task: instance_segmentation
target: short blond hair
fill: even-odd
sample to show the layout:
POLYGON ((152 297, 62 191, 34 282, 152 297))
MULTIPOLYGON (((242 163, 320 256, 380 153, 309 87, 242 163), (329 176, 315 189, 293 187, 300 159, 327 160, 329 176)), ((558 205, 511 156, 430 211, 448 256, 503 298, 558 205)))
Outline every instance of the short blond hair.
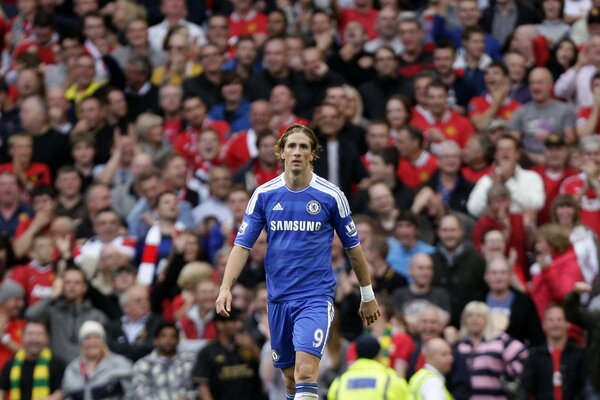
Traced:
POLYGON ((162 117, 158 115, 151 113, 146 112, 139 115, 135 123, 135 128, 138 135, 142 140, 147 141, 148 139, 148 134, 152 128, 158 126, 162 127, 164 121, 162 117))
POLYGON ((205 280, 210 280, 212 275, 212 268, 210 264, 205 262, 195 261, 189 263, 184 266, 178 278, 177 283, 179 287, 185 290, 193 291, 198 283, 199 282, 205 280))

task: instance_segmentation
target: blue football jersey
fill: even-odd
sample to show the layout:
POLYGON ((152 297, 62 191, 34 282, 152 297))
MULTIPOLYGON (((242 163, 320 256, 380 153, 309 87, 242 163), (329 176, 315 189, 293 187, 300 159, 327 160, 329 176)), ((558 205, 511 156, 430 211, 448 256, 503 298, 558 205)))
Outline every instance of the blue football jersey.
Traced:
POLYGON ((265 264, 268 298, 269 302, 276 302, 307 298, 316 295, 334 296, 335 280, 331 265, 331 246, 334 228, 345 248, 352 248, 360 243, 347 200, 341 190, 326 180, 314 174, 308 187, 300 191, 294 191, 286 187, 283 174, 256 189, 248 204, 244 218, 234 243, 250 250, 263 228, 266 230, 268 243, 265 264))

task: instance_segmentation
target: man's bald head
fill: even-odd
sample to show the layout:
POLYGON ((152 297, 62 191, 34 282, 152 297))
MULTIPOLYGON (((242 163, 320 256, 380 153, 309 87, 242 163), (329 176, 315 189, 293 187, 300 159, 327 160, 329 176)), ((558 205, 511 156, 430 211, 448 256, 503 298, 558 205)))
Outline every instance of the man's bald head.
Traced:
POLYGON ((433 338, 426 342, 423 348, 423 353, 427 363, 434 367, 441 373, 445 375, 450 371, 453 361, 452 350, 449 344, 445 340, 438 338, 433 338))
POLYGON ((530 73, 529 78, 529 88, 534 102, 540 104, 544 104, 551 99, 553 84, 553 78, 551 72, 546 68, 542 67, 538 67, 533 69, 530 73))

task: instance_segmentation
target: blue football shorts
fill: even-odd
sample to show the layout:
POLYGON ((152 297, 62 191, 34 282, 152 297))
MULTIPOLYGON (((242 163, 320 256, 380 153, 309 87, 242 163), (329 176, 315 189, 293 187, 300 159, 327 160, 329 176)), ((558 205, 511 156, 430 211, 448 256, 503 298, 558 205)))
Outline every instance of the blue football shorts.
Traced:
POLYGON ((312 298, 275 303, 268 303, 268 315, 271 338, 271 351, 273 363, 276 368, 287 368, 295 365, 295 354, 299 351, 305 352, 321 358, 323 354, 329 331, 334 315, 333 301, 327 297, 312 298))

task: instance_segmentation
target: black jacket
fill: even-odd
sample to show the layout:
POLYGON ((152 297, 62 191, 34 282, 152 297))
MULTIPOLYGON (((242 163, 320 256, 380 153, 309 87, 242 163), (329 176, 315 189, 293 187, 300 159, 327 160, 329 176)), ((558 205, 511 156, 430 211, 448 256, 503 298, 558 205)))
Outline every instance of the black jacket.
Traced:
POLYGON ((161 316, 154 314, 150 314, 145 324, 144 328, 137 337, 135 342, 131 344, 128 342, 127 337, 122 327, 122 323, 121 319, 115 320, 107 324, 106 329, 106 333, 107 343, 110 350, 127 358, 134 362, 150 353, 153 349, 153 343, 155 330, 163 320, 161 316))
POLYGON ((401 95, 409 99, 412 98, 412 88, 405 78, 401 77, 391 78, 384 78, 376 77, 360 85, 358 89, 363 101, 365 117, 369 119, 385 119, 386 109, 386 103, 388 99, 394 95, 401 95))
POLYGON ((511 289, 515 297, 511 306, 509 324, 506 333, 529 346, 540 346, 545 340, 535 305, 529 296, 511 289))
POLYGON ((444 255, 440 252, 440 247, 432 256, 434 267, 434 273, 433 286, 439 286, 447 289, 451 300, 451 324, 456 327, 460 327, 460 319, 463 308, 469 302, 473 300, 483 300, 487 289, 486 285, 483 278, 485 270, 485 261, 481 255, 467 242, 462 242, 463 249, 461 253, 454 257, 450 264, 444 255))
MULTIPOLYGON (((534 24, 541 22, 540 17, 536 12, 536 11, 529 7, 522 4, 517 0, 515 4, 517 11, 517 19, 514 28, 515 28, 521 25, 534 24)), ((493 18, 496 11, 493 2, 492 2, 489 7, 484 10, 482 17, 480 21, 480 25, 486 32, 491 33, 493 18)))
MULTIPOLYGON (((466 204, 470 194, 474 186, 471 182, 468 182, 460 172, 454 189, 450 192, 448 205, 451 210, 467 214, 466 204)), ((436 192, 438 191, 440 175, 439 170, 424 184, 436 192)))
MULTIPOLYGON (((546 344, 531 350, 528 358, 525 363, 520 385, 517 392, 517 400, 528 400, 531 398, 538 400, 554 400, 553 385, 553 365, 551 355, 546 344)), ((586 351, 578 345, 569 341, 566 345, 562 355, 560 368, 562 376, 562 384, 563 398, 572 400, 583 399, 583 389, 585 385, 585 355, 586 351)))

